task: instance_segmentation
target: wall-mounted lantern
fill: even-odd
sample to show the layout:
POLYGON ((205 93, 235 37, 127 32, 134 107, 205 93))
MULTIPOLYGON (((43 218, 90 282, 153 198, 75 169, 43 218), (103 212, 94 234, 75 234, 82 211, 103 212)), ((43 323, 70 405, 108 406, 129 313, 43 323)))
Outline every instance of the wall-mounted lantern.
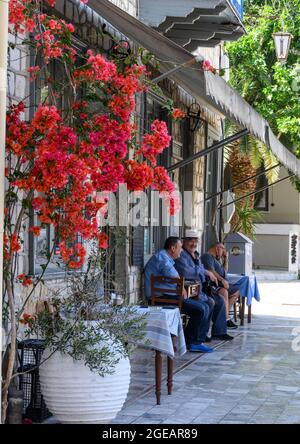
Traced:
POLYGON ((199 126, 200 122, 203 122, 203 119, 201 117, 201 108, 199 104, 195 102, 189 106, 187 113, 188 122, 189 130, 192 132, 196 131, 196 130, 199 126))

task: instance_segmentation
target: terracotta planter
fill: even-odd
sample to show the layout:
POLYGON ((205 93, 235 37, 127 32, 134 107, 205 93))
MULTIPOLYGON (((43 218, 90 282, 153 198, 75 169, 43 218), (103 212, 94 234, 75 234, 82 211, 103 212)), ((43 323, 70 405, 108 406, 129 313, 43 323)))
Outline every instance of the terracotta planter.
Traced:
MULTIPOLYGON (((41 390, 48 408, 61 423, 82 423, 87 424, 108 423, 112 421, 121 409, 124 403, 128 392, 130 380, 130 364, 128 358, 122 358, 116 366, 114 374, 102 377, 92 371, 81 361, 75 360, 69 356, 56 351, 40 368, 40 378, 41 390)), ((49 351, 45 350, 43 358, 49 356, 49 351)))

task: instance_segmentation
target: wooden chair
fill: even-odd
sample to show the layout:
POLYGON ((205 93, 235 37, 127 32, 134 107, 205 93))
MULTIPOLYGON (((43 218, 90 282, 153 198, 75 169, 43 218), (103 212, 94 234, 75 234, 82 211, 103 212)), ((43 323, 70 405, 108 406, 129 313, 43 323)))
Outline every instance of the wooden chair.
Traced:
MULTIPOLYGON (((162 304, 179 306, 178 307, 181 312, 183 297, 183 290, 185 289, 187 293, 187 298, 198 298, 199 292, 201 288, 201 283, 190 283, 189 281, 185 281, 185 277, 178 277, 180 278, 157 276, 151 275, 151 292, 150 305, 162 304), (173 290, 168 288, 163 288, 163 284, 174 284, 177 286, 173 290), (178 300, 168 298, 167 294, 178 296, 178 300), (157 288, 157 284, 161 285, 157 288)), ((181 313, 183 328, 186 328, 189 320, 189 316, 181 313)))
POLYGON ((152 306, 158 304, 156 303, 162 304, 173 305, 178 306, 181 312, 183 298, 184 284, 184 277, 169 277, 157 276, 151 275, 151 294, 150 303, 152 306), (177 285, 173 290, 167 287, 163 287, 163 285, 167 285, 170 284, 177 285), (172 299, 168 298, 168 295, 174 296, 178 296, 178 299, 172 299), (159 286, 156 285, 159 284, 159 286))
POLYGON ((242 326, 244 325, 245 313, 245 298, 240 296, 239 296, 238 300, 234 303, 233 307, 233 311, 234 317, 235 322, 237 322, 237 312, 239 312, 240 324, 242 326))
MULTIPOLYGON (((237 322, 237 318, 239 317, 240 319, 240 325, 243 326, 245 321, 246 313, 246 298, 240 296, 238 301, 234 304, 233 311, 235 322, 237 322), (237 311, 239 311, 239 315, 238 317, 237 315, 237 311)), ((248 306, 247 315, 247 322, 251 324, 252 318, 252 306, 250 305, 248 306)))

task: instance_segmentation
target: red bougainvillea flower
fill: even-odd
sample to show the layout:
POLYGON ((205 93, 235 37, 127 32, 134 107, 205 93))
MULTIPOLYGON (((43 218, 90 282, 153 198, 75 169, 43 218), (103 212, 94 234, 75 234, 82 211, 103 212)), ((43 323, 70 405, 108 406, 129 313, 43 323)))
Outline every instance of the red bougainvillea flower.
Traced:
POLYGON ((93 55, 93 51, 89 50, 87 51, 88 57, 87 64, 83 67, 76 70, 74 74, 76 79, 80 80, 98 82, 105 82, 112 81, 114 76, 116 75, 117 71, 116 65, 112 62, 108 61, 100 54, 93 55))
POLYGON ((150 128, 152 133, 146 134, 143 139, 142 147, 137 151, 136 155, 143 154, 145 158, 149 160, 155 167, 156 163, 156 157, 161 153, 170 145, 171 138, 168 132, 166 123, 163 121, 155 120, 152 124, 150 128))
POLYGON ((166 204, 169 204, 170 208, 170 215, 174 215, 176 211, 180 208, 179 199, 176 193, 175 186, 164 167, 155 167, 154 170, 154 175, 153 186, 152 184, 153 189, 158 190, 161 196, 165 198, 166 204))
POLYGON ((17 251, 21 250, 21 245, 18 238, 17 234, 13 234, 11 237, 10 243, 10 247, 11 251, 15 252, 19 252, 17 251))
POLYGON ((38 237, 39 236, 41 231, 41 227, 39 226, 33 226, 29 228, 29 231, 32 232, 35 237, 38 237))
MULTIPOLYGON (((98 239, 101 248, 107 248, 107 235, 99 235, 99 228, 97 224, 97 213, 107 202, 98 203, 95 199, 97 192, 116 192, 119 185, 125 182, 130 191, 140 191, 151 186, 163 193, 172 211, 175 206, 173 195, 174 185, 163 167, 155 168, 145 162, 134 160, 126 160, 134 129, 128 118, 125 122, 113 118, 105 113, 92 116, 79 138, 75 128, 65 126, 58 110, 53 106, 43 106, 39 107, 30 124, 21 121, 20 115, 23 105, 12 108, 7 120, 7 147, 24 162, 30 161, 30 170, 10 180, 12 185, 28 192, 34 191, 41 194, 32 198, 31 204, 40 222, 53 225, 61 241, 60 250, 63 261, 71 268, 80 268, 84 262, 85 250, 83 246, 73 248, 77 233, 85 240, 98 239)), ((155 158, 170 142, 165 122, 155 120, 151 126, 152 133, 144 136, 142 147, 142 153, 155 164, 155 158)), ((73 112, 80 112, 88 107, 85 101, 73 104, 73 112)), ((19 251, 20 245, 14 237, 12 244, 14 251, 19 251)), ((40 227, 33 227, 29 230, 37 237, 40 233, 40 227)))
POLYGON ((204 60, 202 63, 202 68, 205 70, 210 70, 211 66, 211 64, 209 60, 204 60))
POLYGON ((24 29, 22 25, 24 25, 26 21, 25 13, 26 9, 26 2, 22 2, 19 0, 11 0, 9 3, 9 23, 13 25, 16 32, 19 32, 24 33, 24 29))
POLYGON ((178 108, 174 108, 172 112, 172 115, 173 119, 177 120, 178 119, 184 118, 186 115, 186 113, 180 109, 178 108))
POLYGON ((101 233, 97 233, 99 234, 97 235, 99 248, 103 249, 107 249, 108 247, 108 235, 106 233, 102 232, 101 233))
MULTIPOLYGON (((150 133, 145 135, 140 146, 137 141, 136 129, 132 123, 132 113, 135 108, 135 94, 145 90, 143 78, 147 75, 145 67, 134 64, 123 68, 119 64, 89 50, 85 65, 74 64, 76 57, 83 58, 72 46, 72 35, 75 30, 74 25, 47 13, 40 13, 38 0, 10 0, 10 25, 14 32, 23 31, 32 33, 32 44, 40 56, 41 64, 28 68, 31 78, 38 77, 47 63, 52 59, 59 59, 69 68, 70 78, 76 93, 88 84, 103 97, 103 106, 97 113, 90 103, 91 99, 74 103, 69 110, 71 126, 67 126, 61 110, 45 102, 39 106, 30 122, 25 121, 24 104, 12 105, 7 115, 6 147, 9 170, 7 180, 14 193, 23 195, 22 207, 33 209, 40 223, 51 224, 60 240, 59 248, 62 259, 71 268, 80 268, 85 260, 85 247, 75 242, 79 235, 82 240, 97 240, 101 248, 107 248, 108 241, 106 233, 100 233, 98 211, 107 212, 106 201, 101 203, 96 200, 97 193, 116 192, 120 184, 126 183, 129 191, 140 191, 148 187, 152 187, 165 195, 170 203, 170 212, 176 206, 173 199, 174 187, 164 168, 155 169, 156 158, 169 144, 171 139, 168 133, 166 124, 156 119, 151 126, 150 133), (139 162, 137 158, 141 153, 147 161, 139 162), (15 164, 8 160, 13 157, 17 160, 15 164), (14 164, 20 166, 14 171, 14 164)), ((21 248, 20 238, 16 235, 5 240, 4 255, 8 262, 21 248)), ((40 226, 29 228, 35 237, 40 235, 40 226)), ((30 278, 24 276, 21 284, 30 285, 30 278)), ((59 100, 61 93, 57 88, 53 93, 59 100)), ((55 0, 45 0, 52 8, 55 4, 55 0)), ((174 117, 181 115, 180 111, 175 111, 174 117)), ((12 212, 8 211, 6 217, 11 217, 12 212)), ((121 48, 127 50, 127 42, 121 48)), ((47 80, 50 84, 53 80, 48 76, 47 80)))
POLYGON ((73 247, 68 248, 64 242, 61 242, 59 245, 60 253, 64 262, 66 263, 68 267, 74 269, 81 268, 84 262, 85 257, 86 255, 86 251, 83 245, 78 243, 73 247))
POLYGON ((170 206, 170 215, 174 215, 173 216, 180 210, 181 206, 181 202, 180 198, 176 192, 174 192, 169 196, 166 198, 169 200, 170 206))
POLYGON ((24 313, 22 317, 19 321, 21 324, 26 325, 30 327, 32 326, 32 325, 35 321, 35 316, 25 313, 24 313))
POLYGON ((19 274, 17 277, 18 281, 23 285, 21 286, 28 287, 30 284, 31 286, 33 282, 32 278, 27 278, 25 274, 19 274))
POLYGON ((35 79, 37 75, 40 70, 40 67, 38 66, 34 66, 30 67, 26 70, 31 74, 30 79, 30 80, 34 80, 35 79))
POLYGON ((124 178, 127 185, 128 190, 135 191, 141 191, 150 186, 153 182, 153 172, 150 166, 145 163, 139 163, 134 160, 129 160, 125 162, 126 170, 125 168, 124 178))
POLYGON ((32 19, 30 18, 26 20, 25 25, 26 28, 28 32, 33 32, 36 27, 36 22, 32 19))
POLYGON ((37 197, 33 198, 32 202, 32 206, 34 210, 37 210, 41 208, 39 207, 41 207, 43 203, 43 199, 40 197, 37 197))
POLYGON ((44 133, 56 126, 57 124, 61 119, 60 115, 57 110, 55 106, 39 106, 32 120, 31 124, 34 129, 38 130, 42 133, 44 133))
POLYGON ((212 66, 209 60, 204 60, 202 63, 202 69, 206 71, 210 71, 215 74, 216 73, 216 69, 212 66))

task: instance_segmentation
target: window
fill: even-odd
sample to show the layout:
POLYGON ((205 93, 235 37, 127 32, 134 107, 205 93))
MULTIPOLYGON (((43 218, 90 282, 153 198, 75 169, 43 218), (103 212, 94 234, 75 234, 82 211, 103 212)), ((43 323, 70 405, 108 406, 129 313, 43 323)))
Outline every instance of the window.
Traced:
MULTIPOLYGON (((255 209, 256 209, 260 211, 269 211, 269 188, 266 189, 258 192, 255 196, 255 200, 254 205, 255 209)), ((265 174, 260 175, 257 179, 256 189, 258 190, 269 184, 268 183, 265 174)))
MULTIPOLYGON (((30 232, 29 246, 30 244, 29 253, 30 274, 41 274, 45 265, 47 264, 49 256, 53 250, 53 254, 49 263, 46 268, 46 272, 48 275, 53 273, 62 272, 63 270, 63 263, 61 259, 59 249, 58 242, 55 238, 55 232, 53 226, 47 225, 42 227, 39 237, 34 237, 30 232)), ((37 220, 36 214, 31 217, 31 224, 34 225, 40 225, 37 220), (34 224, 34 220, 36 223, 34 224)))
MULTIPOLYGON (((38 237, 34 237, 32 233, 29 233, 29 273, 33 275, 42 273, 45 266, 47 264, 49 255, 53 252, 51 260, 47 266, 46 271, 48 276, 54 273, 60 273, 64 272, 64 265, 62 260, 61 260, 59 248, 59 240, 56 235, 54 227, 49 225, 47 225, 42 227, 40 235, 38 237)), ((50 102, 50 92, 46 74, 45 77, 40 79, 32 87, 31 104, 32 113, 40 103, 45 103, 48 99, 50 102)), ((48 68, 54 81, 59 82, 63 80, 66 74, 63 66, 61 63, 54 60, 49 66, 48 68)), ((61 101, 57 106, 63 109, 69 109, 72 99, 67 89, 61 101)), ((31 210, 30 219, 30 226, 39 226, 40 224, 35 212, 31 210)), ((77 41, 73 41, 75 46, 83 51, 85 47, 77 41)), ((82 241, 77 235, 76 243, 81 243, 82 241)), ((85 94, 83 90, 81 94, 85 94)), ((78 63, 82 63, 80 60, 78 63)))

